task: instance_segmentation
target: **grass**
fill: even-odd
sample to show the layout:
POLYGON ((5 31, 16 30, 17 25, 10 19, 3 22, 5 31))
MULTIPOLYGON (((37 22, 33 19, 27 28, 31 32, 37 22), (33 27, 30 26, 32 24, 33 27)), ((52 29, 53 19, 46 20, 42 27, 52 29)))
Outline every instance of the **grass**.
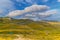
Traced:
POLYGON ((13 21, 9 20, 10 21, 6 20, 7 21, 3 20, 3 22, 0 22, 0 40, 16 40, 14 39, 23 40, 21 39, 26 40, 60 40, 60 25, 59 27, 60 23, 60 22, 47 22, 43 21, 45 22, 41 21, 37 21, 27 20, 11 20, 13 21), (18 36, 17 37, 17 35, 18 35, 18 36), (21 36, 22 36, 22 37, 21 38, 21 36))

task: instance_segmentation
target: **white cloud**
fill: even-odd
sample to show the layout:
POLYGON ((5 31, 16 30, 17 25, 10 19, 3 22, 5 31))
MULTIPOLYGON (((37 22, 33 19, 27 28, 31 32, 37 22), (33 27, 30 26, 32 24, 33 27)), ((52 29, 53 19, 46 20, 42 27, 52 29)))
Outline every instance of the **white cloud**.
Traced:
POLYGON ((60 2, 60 0, 56 0, 59 2, 60 2))
POLYGON ((14 3, 10 0, 0 0, 0 16, 4 15, 4 16, 9 12, 15 9, 14 7, 14 3))
POLYGON ((4 13, 3 12, 3 10, 0 10, 0 14, 4 13))
POLYGON ((17 10, 13 11, 8 14, 9 17, 21 15, 29 12, 33 12, 44 11, 49 9, 49 7, 45 5, 34 5, 27 7, 23 10, 17 10))
POLYGON ((28 18, 32 18, 37 17, 44 18, 49 16, 53 14, 56 14, 57 12, 57 10, 47 10, 49 11, 41 12, 33 12, 30 14, 26 14, 25 17, 28 18))
POLYGON ((11 12, 6 16, 13 17, 25 14, 25 16, 23 18, 33 19, 37 20, 39 18, 44 18, 57 13, 57 10, 53 9, 55 10, 49 10, 50 7, 49 7, 45 5, 34 5, 27 7, 23 10, 16 10, 11 12), (37 19, 35 19, 35 18, 36 18, 37 19))
POLYGON ((44 16, 48 16, 52 14, 56 14, 57 12, 57 10, 48 10, 48 11, 41 13, 39 13, 39 15, 44 16))
MULTIPOLYGON (((23 6, 22 4, 25 4, 25 5, 33 5, 33 4, 37 4, 37 0, 15 0, 13 1, 13 0, 0 0, 0 17, 1 15, 6 15, 8 12, 11 12, 12 10, 15 10, 16 8, 15 6, 17 5, 17 6, 20 6, 20 7, 23 6), (27 3, 29 3, 27 4, 27 3), (15 5, 15 4, 17 4, 15 5)), ((26 10, 33 10, 28 7, 26 9, 24 9, 25 12, 26 10), (28 8, 29 8, 29 9, 28 8)), ((42 9, 43 8, 44 11, 44 8, 43 7, 45 6, 45 5, 42 7, 42 5, 40 5, 42 8, 39 8, 42 9)), ((45 2, 46 0, 44 0, 45 2)), ((15 11, 13 11, 14 13, 15 11)), ((35 5, 36 6, 36 5, 35 5)), ((47 8, 48 9, 48 8, 47 8)), ((11 14, 10 14, 11 15, 11 14)), ((16 15, 16 14, 15 15, 16 15)))
POLYGON ((34 12, 39 11, 48 10, 50 8, 48 6, 44 5, 33 5, 24 9, 26 10, 24 11, 29 12, 34 12))
POLYGON ((20 15, 24 13, 24 10, 16 10, 11 12, 7 15, 7 16, 11 17, 20 15))
POLYGON ((56 10, 49 10, 45 12, 39 14, 41 19, 42 18, 50 17, 50 16, 55 14, 59 12, 56 10))

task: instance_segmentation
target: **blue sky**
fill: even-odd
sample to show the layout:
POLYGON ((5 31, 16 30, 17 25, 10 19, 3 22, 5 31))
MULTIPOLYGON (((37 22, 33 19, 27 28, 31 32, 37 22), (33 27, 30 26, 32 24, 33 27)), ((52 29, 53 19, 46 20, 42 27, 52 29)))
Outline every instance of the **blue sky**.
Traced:
POLYGON ((57 21, 60 21, 60 0, 0 0, 0 17, 9 16, 9 17, 14 17, 14 18, 29 18, 29 19, 40 20, 40 19, 45 19, 45 20, 57 20, 57 21), (43 7, 43 8, 40 7, 43 7), (33 9, 33 10, 30 9, 33 9), (45 8, 47 8, 45 9, 45 8), (14 14, 14 13, 16 13, 14 14), (35 7, 35 8, 34 8, 35 7), (36 7, 37 7, 37 8, 36 7), (48 7, 49 7, 49 8, 48 7), (35 8, 36 8, 36 9, 35 8), (44 8, 44 9, 43 8, 44 8), (43 10, 42 9, 43 9, 43 10), (27 10, 27 11, 26 10, 27 10), (29 11, 28 11, 29 10, 29 11), (33 11, 34 10, 34 11, 33 11), (51 10, 52 10, 52 11, 51 10), (32 11, 33 11, 33 12, 32 11), (38 15, 37 15, 38 14, 38 15), (27 16, 26 16, 27 15, 27 16))

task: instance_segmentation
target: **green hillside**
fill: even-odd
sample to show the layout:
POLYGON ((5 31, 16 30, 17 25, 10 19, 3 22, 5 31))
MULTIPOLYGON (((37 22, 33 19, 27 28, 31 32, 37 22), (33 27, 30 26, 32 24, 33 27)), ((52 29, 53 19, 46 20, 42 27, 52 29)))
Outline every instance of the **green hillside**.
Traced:
MULTIPOLYGON (((31 39, 31 40, 60 40, 60 22, 49 22, 49 21, 33 21, 33 20, 29 20, 29 19, 19 19, 19 20, 18 19, 11 19, 11 18, 0 18, 0 37, 7 38, 10 37, 11 40, 16 37, 17 37, 16 35, 22 35, 23 36, 23 38, 30 38, 28 40, 31 39), (58 25, 57 23, 59 23, 58 25), (56 24, 55 23, 56 23, 56 24), (11 38, 12 38, 12 39, 11 38)), ((9 39, 6 39, 9 40, 9 39)), ((27 40, 27 39, 24 39, 27 40)), ((17 39, 18 39, 18 38, 17 39)))

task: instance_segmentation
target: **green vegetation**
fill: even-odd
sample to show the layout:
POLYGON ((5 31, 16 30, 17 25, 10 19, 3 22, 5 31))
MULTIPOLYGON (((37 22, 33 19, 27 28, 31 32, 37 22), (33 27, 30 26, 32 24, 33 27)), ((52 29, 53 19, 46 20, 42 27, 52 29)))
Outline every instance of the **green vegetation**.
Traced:
POLYGON ((30 38, 32 40, 60 40, 60 21, 59 24, 57 24, 59 22, 57 22, 53 21, 55 22, 44 21, 35 21, 27 19, 19 19, 5 18, 0 18, 0 37, 4 36, 2 37, 4 37, 8 36, 6 37, 11 37, 12 38, 17 36, 13 34, 23 35, 25 39, 26 38, 30 38), (55 25, 54 23, 55 23, 56 23, 55 25), (3 36, 1 36, 1 35, 2 35, 3 36))

